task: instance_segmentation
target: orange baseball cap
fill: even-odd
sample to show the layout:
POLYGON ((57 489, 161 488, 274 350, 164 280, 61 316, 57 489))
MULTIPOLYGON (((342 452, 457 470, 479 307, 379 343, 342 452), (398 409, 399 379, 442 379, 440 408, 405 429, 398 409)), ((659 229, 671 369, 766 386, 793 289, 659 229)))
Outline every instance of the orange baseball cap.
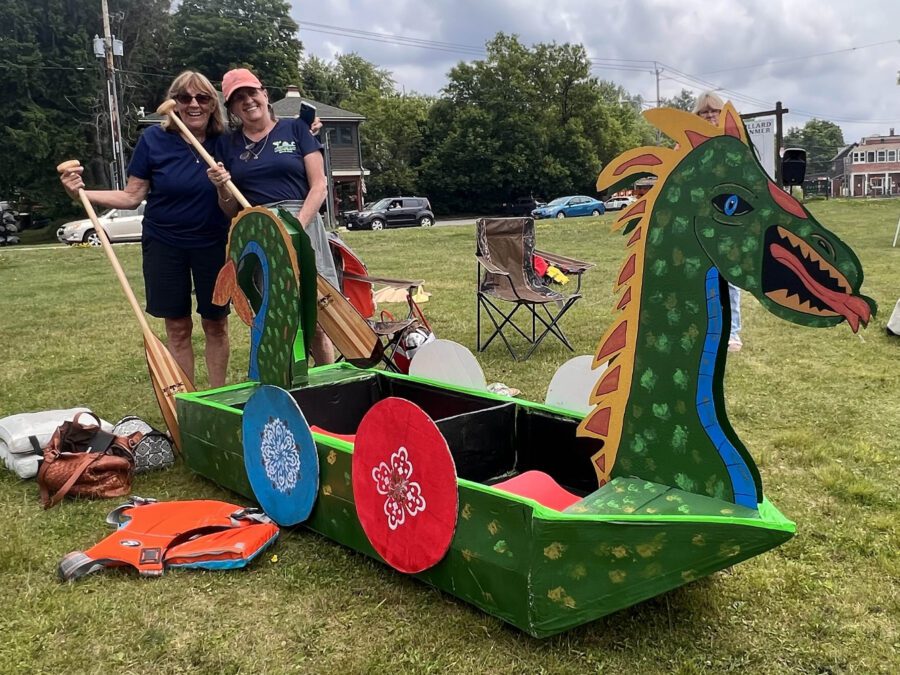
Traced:
POLYGON ((250 87, 258 89, 264 88, 258 78, 249 70, 245 68, 231 69, 223 76, 222 85, 222 90, 226 104, 237 89, 245 87, 250 87))

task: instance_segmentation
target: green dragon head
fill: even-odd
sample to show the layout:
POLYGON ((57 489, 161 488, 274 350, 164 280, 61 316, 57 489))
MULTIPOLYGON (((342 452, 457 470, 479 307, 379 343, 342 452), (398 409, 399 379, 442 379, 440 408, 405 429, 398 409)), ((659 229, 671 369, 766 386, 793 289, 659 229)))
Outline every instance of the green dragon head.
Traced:
POLYGON ((663 161, 649 172, 660 176, 660 199, 681 202, 682 210, 690 214, 698 243, 724 279, 754 295, 771 313, 791 322, 809 326, 831 326, 846 320, 855 333, 875 313, 875 301, 858 293, 864 279, 861 264, 852 250, 820 224, 800 203, 770 180, 756 157, 741 119, 730 103, 723 108, 718 126, 685 112, 672 110, 648 110, 646 117, 679 144, 675 149, 663 154, 655 152, 663 161), (671 191, 677 191, 677 199, 672 198, 671 191))

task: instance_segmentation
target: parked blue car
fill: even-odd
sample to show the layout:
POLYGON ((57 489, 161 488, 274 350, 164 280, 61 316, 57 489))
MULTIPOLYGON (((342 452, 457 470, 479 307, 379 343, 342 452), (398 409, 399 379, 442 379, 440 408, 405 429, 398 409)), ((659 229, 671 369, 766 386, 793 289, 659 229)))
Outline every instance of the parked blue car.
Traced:
POLYGON ((569 196, 558 198, 532 211, 532 216, 537 219, 548 218, 560 218, 583 216, 598 216, 604 214, 606 209, 603 202, 586 196, 569 196))

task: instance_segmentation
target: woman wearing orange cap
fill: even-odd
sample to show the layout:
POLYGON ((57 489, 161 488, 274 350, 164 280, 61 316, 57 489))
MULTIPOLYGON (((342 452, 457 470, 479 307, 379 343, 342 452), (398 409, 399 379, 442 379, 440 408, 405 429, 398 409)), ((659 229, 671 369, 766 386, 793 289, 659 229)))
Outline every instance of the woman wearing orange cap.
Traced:
MULTIPOLYGON (((224 185, 230 178, 251 204, 284 208, 295 213, 315 249, 317 272, 338 288, 339 283, 319 210, 327 195, 322 146, 312 133, 308 124, 298 118, 277 120, 272 110, 267 92, 257 77, 249 70, 241 68, 228 71, 223 78, 222 89, 234 132, 229 138, 223 138, 218 147, 219 167, 207 172, 218 191, 220 206, 229 217, 237 214, 238 205, 224 185)), ((334 362, 334 348, 320 327, 318 326, 310 348, 317 364, 334 362)))

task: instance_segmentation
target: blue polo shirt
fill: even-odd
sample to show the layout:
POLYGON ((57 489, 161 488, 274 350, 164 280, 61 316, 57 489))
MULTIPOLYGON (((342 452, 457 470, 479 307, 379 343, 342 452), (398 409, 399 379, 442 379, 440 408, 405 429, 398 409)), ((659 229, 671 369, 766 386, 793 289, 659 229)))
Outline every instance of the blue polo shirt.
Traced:
MULTIPOLYGON (((143 236, 157 240, 171 246, 186 248, 200 248, 215 244, 227 238, 228 220, 218 205, 217 191, 206 175, 207 165, 195 150, 176 132, 168 132, 160 126, 150 126, 140 137, 128 168, 128 174, 150 182, 143 219, 143 236)), ((203 145, 212 155, 218 141, 218 136, 205 139, 203 145)))
POLYGON ((266 139, 253 144, 238 130, 229 136, 220 138, 217 155, 231 174, 232 180, 250 203, 254 205, 261 205, 278 201, 305 199, 309 191, 309 184, 303 159, 306 155, 322 151, 322 146, 312 134, 308 125, 298 118, 279 120, 266 139), (241 155, 249 152, 246 159, 240 159, 241 155))

